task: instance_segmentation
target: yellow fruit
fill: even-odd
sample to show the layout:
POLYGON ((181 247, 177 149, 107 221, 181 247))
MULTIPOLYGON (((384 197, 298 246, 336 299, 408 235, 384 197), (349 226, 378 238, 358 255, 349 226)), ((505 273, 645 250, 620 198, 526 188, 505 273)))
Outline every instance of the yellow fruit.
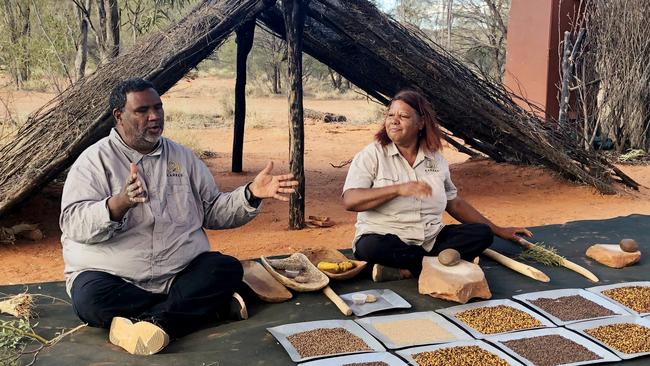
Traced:
POLYGON ((333 262, 320 261, 317 266, 320 270, 337 273, 346 271, 351 269, 355 267, 354 263, 350 261, 345 261, 337 263, 333 262))

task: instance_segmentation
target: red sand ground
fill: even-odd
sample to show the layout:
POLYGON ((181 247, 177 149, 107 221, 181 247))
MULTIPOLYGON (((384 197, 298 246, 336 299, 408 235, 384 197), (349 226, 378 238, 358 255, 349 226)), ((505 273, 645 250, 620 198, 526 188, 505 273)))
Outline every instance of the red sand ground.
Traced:
MULTIPOLYGON (((502 225, 534 226, 586 219, 602 219, 631 214, 650 214, 650 166, 622 166, 623 170, 644 186, 639 192, 624 192, 618 195, 602 196, 589 187, 578 186, 556 177, 554 173, 544 168, 495 163, 489 160, 465 161, 467 157, 447 146, 444 152, 451 164, 452 176, 462 196, 495 222, 502 225)), ((330 164, 348 160, 371 140, 377 125, 311 123, 307 123, 305 132, 306 206, 306 215, 328 215, 337 223, 334 227, 320 229, 288 230, 288 206, 285 202, 265 201, 261 215, 243 228, 208 232, 212 248, 242 259, 274 254, 290 253, 305 247, 321 246, 333 248, 349 248, 354 233, 355 213, 345 211, 339 198, 348 167, 334 168, 330 164)), ((285 98, 254 98, 249 103, 249 110, 255 110, 258 118, 264 117, 264 123, 246 129, 244 174, 229 173, 232 127, 199 130, 194 136, 201 147, 217 152, 217 157, 206 161, 222 190, 229 190, 248 181, 271 159, 276 163, 276 172, 286 171, 288 164, 288 135, 285 98)), ((19 240, 13 245, 0 246, 0 284, 28 283, 63 279, 63 264, 58 223, 61 187, 50 186, 14 213, 0 220, 0 226, 6 226, 19 222, 40 223, 46 237, 38 242, 19 240)), ((204 107, 205 103, 216 104, 213 99, 197 96, 196 89, 207 85, 215 89, 218 82, 211 78, 177 86, 164 100, 168 111, 204 107)), ((306 107, 361 118, 363 110, 371 109, 365 101, 345 101, 339 100, 319 101, 306 99, 306 107)), ((52 96, 47 94, 12 94, 22 113, 31 110, 52 96)), ((222 88, 226 93, 230 84, 222 88)))

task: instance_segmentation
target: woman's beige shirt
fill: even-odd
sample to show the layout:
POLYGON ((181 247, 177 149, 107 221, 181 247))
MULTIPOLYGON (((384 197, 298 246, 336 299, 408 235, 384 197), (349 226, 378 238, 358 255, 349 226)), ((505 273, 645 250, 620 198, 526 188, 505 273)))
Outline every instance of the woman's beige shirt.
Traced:
POLYGON ((393 142, 383 147, 377 141, 366 147, 355 156, 350 166, 343 190, 359 188, 376 188, 414 181, 424 181, 432 187, 432 195, 424 199, 412 197, 397 197, 371 210, 357 213, 356 233, 353 244, 364 234, 394 234, 407 244, 423 246, 425 250, 430 251, 434 244, 436 236, 444 225, 441 219, 448 201, 457 197, 457 190, 451 179, 447 161, 440 152, 432 153, 421 147, 412 168, 400 153, 393 142))

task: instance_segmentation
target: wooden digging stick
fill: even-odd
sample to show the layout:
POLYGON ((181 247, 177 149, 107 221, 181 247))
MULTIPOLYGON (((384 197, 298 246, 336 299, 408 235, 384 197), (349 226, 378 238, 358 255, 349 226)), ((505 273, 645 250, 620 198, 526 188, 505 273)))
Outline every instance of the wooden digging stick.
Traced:
POLYGON ((545 274, 541 271, 533 267, 517 261, 510 258, 495 251, 491 249, 485 249, 483 253, 485 255, 489 258, 500 264, 504 265, 504 266, 522 274, 529 277, 542 282, 549 282, 550 278, 545 274))
POLYGON ((331 286, 325 286, 327 287, 323 288, 323 292, 329 300, 331 300, 337 307, 341 312, 344 316, 349 316, 353 313, 352 312, 351 308, 345 303, 343 299, 336 294, 330 287, 331 286))
MULTIPOLYGON (((585 277, 593 282, 599 282, 599 279, 591 272, 585 268, 579 265, 564 258, 562 258, 561 263, 562 266, 575 272, 585 277)), ((535 248, 545 250, 545 249, 530 242, 523 238, 519 237, 517 240, 520 245, 527 249, 535 248)))

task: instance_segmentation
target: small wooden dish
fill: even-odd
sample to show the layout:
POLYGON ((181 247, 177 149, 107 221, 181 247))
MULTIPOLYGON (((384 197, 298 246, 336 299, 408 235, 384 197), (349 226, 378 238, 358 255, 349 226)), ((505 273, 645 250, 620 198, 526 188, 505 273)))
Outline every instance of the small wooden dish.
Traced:
POLYGON ((309 248, 300 252, 305 255, 314 266, 317 266, 321 261, 338 263, 344 261, 349 261, 354 263, 355 267, 346 271, 337 273, 321 270, 328 277, 335 280, 344 280, 352 278, 361 272, 368 263, 365 261, 360 261, 347 258, 346 256, 339 251, 334 249, 318 248, 309 248))
POLYGON ((255 261, 249 260, 241 261, 244 270, 243 281, 258 297, 264 301, 273 303, 282 302, 291 299, 293 295, 286 287, 273 277, 263 265, 255 261))
POLYGON ((263 265, 273 277, 286 287, 299 292, 317 291, 327 286, 329 282, 329 278, 322 273, 315 265, 313 265, 305 255, 301 253, 295 253, 288 257, 280 259, 269 259, 263 256, 260 258, 263 265), (303 283, 298 281, 294 278, 290 278, 282 274, 281 271, 273 267, 269 261, 279 261, 281 264, 283 261, 294 264, 298 263, 303 268, 304 274, 308 279, 308 281, 303 283))

